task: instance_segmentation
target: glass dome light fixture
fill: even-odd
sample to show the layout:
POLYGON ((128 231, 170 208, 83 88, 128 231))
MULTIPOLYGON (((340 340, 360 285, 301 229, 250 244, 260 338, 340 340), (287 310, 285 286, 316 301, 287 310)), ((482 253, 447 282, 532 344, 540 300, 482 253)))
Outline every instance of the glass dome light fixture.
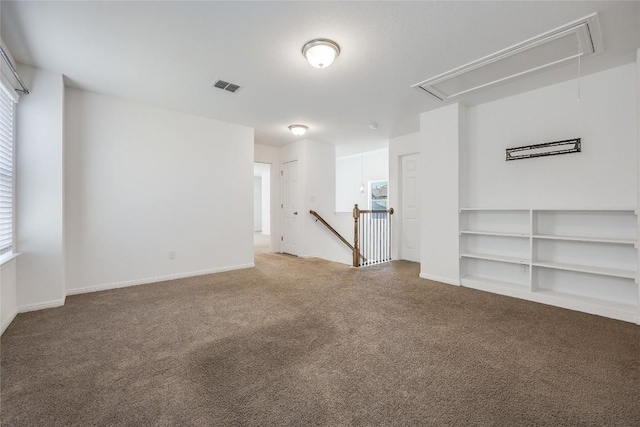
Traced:
POLYGON ((307 131, 308 130, 308 126, 300 124, 295 124, 288 126, 288 127, 292 134, 296 136, 300 136, 304 135, 307 131))
POLYGON ((340 46, 335 42, 328 39, 314 39, 305 44, 302 49, 302 53, 312 66, 319 69, 326 68, 332 64, 335 59, 340 53, 340 46))

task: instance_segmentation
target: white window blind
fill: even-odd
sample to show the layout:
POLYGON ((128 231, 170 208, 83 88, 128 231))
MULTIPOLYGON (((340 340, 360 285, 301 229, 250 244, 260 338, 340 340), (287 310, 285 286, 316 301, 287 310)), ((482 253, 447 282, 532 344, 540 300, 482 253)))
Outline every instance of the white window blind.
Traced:
POLYGON ((0 254, 10 251, 13 245, 13 171, 14 173, 13 160, 14 120, 15 104, 13 99, 0 87, 0 254))

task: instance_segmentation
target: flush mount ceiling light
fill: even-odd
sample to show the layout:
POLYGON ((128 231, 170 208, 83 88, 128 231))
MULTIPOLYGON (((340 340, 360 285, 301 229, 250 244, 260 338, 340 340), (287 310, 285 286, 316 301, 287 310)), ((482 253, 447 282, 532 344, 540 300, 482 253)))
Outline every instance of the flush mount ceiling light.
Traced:
POLYGON ((322 69, 331 65, 340 52, 340 46, 335 42, 328 39, 315 39, 310 41, 303 46, 302 53, 308 61, 313 67, 322 69))
POLYGON ((301 136, 305 134, 308 129, 308 127, 304 125, 300 124, 289 125, 288 127, 292 134, 296 136, 301 136))

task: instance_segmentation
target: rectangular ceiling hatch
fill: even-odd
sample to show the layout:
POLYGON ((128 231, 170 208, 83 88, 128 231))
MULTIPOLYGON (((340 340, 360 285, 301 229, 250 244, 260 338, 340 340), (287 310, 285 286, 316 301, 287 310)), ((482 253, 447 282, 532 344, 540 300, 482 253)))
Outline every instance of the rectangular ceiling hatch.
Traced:
POLYGON ((598 17, 595 13, 590 15, 467 64, 411 86, 422 89, 437 98, 443 101, 522 76, 562 64, 580 57, 584 58, 602 52, 603 49, 598 17))

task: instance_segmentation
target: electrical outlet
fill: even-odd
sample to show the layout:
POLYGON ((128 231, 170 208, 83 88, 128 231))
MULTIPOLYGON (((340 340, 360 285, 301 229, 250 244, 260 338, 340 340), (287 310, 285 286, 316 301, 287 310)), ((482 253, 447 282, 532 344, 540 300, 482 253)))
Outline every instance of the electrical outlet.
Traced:
POLYGON ((172 250, 170 251, 169 252, 169 259, 173 259, 172 260, 176 258, 176 251, 172 250))
POLYGON ((528 273, 528 269, 527 265, 521 265, 521 273, 522 275, 526 275, 528 273))

